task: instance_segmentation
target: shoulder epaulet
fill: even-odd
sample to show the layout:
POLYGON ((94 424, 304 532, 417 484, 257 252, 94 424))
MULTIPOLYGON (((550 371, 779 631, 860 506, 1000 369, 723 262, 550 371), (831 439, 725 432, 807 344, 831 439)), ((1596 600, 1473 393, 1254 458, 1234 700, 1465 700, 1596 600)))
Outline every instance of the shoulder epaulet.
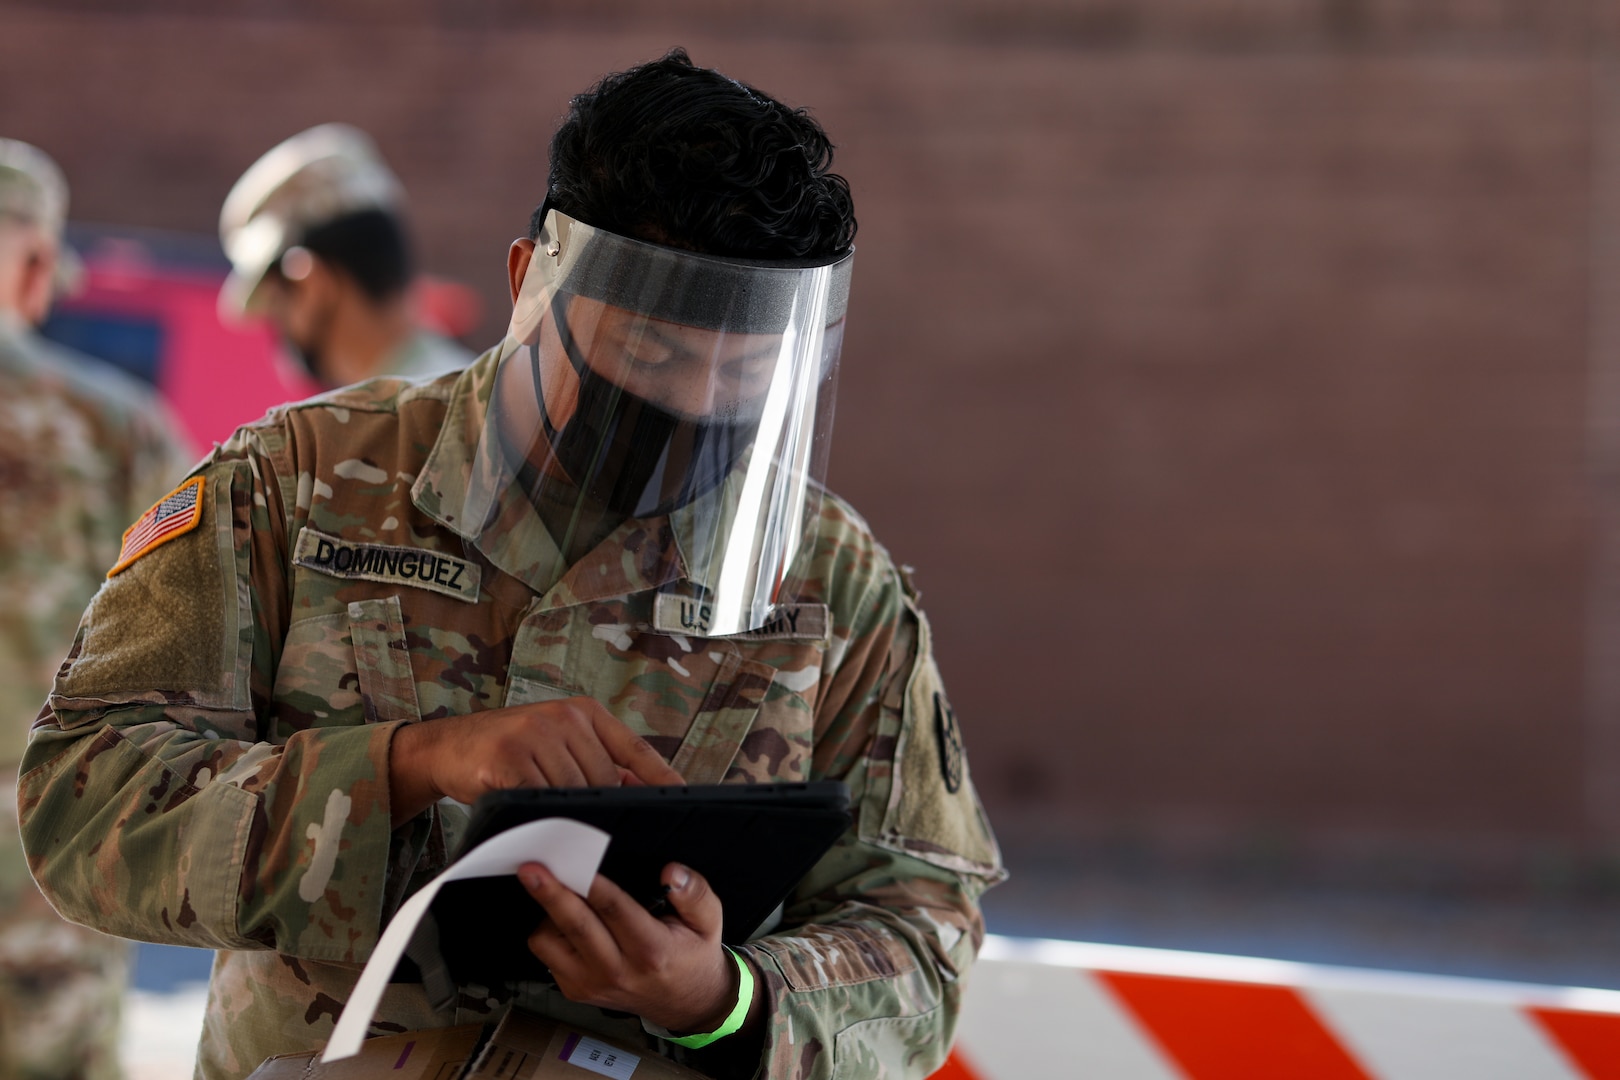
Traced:
POLYGON ((904 592, 914 604, 920 602, 921 593, 915 582, 914 577, 916 568, 908 564, 899 564, 897 569, 904 592))

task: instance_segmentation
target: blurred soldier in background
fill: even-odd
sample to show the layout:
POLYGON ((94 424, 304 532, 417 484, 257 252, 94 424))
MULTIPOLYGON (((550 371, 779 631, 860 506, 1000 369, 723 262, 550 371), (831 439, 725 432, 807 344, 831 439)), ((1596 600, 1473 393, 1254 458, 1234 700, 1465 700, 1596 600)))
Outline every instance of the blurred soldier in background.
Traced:
MULTIPOLYGON (((0 709, 0 778, 13 787, 30 723, 39 710, 84 608, 118 557, 122 533, 191 464, 172 421, 148 387, 115 368, 49 343, 32 331, 49 311, 53 296, 77 276, 79 261, 60 241, 68 194, 61 172, 48 156, 28 144, 0 138, 0 709)), ((117 1045, 119 1006, 129 960, 128 943, 62 921, 33 886, 17 836, 14 798, 5 798, 0 823, 0 1077, 99 1079, 118 1076, 117 1045)))
POLYGON ((220 314, 228 321, 247 315, 267 318, 306 371, 325 387, 342 386, 378 375, 427 376, 462 368, 472 359, 468 351, 419 327, 410 291, 414 275, 410 245, 402 215, 403 190, 365 133, 343 124, 325 124, 297 134, 267 152, 235 184, 222 207, 219 236, 234 268, 220 294, 220 314))

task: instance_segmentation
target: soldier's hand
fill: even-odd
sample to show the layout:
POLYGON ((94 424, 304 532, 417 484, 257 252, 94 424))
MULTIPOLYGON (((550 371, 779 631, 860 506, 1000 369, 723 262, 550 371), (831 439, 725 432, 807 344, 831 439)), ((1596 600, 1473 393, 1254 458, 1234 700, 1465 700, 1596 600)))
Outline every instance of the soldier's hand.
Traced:
POLYGON ((631 1012, 679 1034, 705 1033, 717 1029, 736 1003, 740 979, 736 965, 721 946, 722 904, 700 874, 678 863, 668 864, 661 875, 672 911, 656 918, 613 882, 598 874, 584 899, 572 892, 542 865, 533 863, 519 867, 519 879, 549 917, 529 939, 530 951, 549 967, 562 993, 571 1000, 599 1007, 631 1012))
POLYGON ((624 783, 682 784, 682 778, 653 748, 593 699, 580 697, 407 724, 394 733, 390 755, 391 816, 395 826, 408 820, 445 795, 469 805, 486 792, 515 788, 617 786, 624 783))

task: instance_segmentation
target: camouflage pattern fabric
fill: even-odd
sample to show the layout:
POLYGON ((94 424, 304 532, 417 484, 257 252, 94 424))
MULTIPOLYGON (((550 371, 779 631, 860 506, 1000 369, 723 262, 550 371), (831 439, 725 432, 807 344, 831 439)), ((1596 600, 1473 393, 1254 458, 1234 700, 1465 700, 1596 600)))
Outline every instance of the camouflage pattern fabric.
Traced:
MULTIPOLYGON (((52 345, 36 336, 0 323, 0 709, 0 763, 7 788, 13 783, 31 722, 40 710, 83 609, 113 563, 124 528, 191 467, 152 392, 111 367, 52 345)), ((0 828, 0 1076, 34 1078, 116 1078, 118 1013, 128 962, 128 944, 62 921, 30 881, 13 814, 15 801, 7 798, 0 828)))
MULTIPOLYGON (((573 695, 591 695, 647 739, 692 783, 845 779, 859 808, 854 826, 789 898, 779 927, 743 948, 764 975, 768 1029, 762 1066, 772 1078, 927 1076, 950 1045, 964 979, 983 937, 978 895, 1003 876, 998 851, 973 789, 915 598, 859 517, 834 497, 824 499, 800 602, 828 605, 826 633, 818 638, 703 638, 653 630, 655 589, 687 591, 678 519, 630 520, 557 578, 555 546, 529 502, 512 490, 474 544, 459 516, 496 366, 488 353, 460 375, 417 384, 383 378, 280 409, 236 434, 201 466, 207 507, 200 527, 152 551, 110 581, 91 606, 28 747, 19 800, 31 869, 57 906, 106 932, 218 949, 197 1075, 212 1080, 246 1076, 265 1056, 322 1046, 390 912, 444 866, 466 823, 465 809, 445 802, 392 831, 386 768, 391 737, 400 724, 573 695)), ((487 1020, 513 1003, 673 1053, 631 1019, 571 1003, 550 986, 459 987, 455 1002, 436 1012, 420 985, 396 984, 385 994, 373 1034, 487 1020)))

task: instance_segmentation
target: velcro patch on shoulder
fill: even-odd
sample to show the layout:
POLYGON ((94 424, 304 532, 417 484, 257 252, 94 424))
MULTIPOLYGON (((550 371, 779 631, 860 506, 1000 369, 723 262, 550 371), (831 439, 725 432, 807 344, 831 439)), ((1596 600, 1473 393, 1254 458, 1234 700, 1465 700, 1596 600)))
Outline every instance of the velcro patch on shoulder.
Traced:
MULTIPOLYGON (((755 629, 725 636, 729 640, 767 641, 778 640, 822 641, 827 638, 828 605, 815 603, 792 603, 774 606, 767 624, 755 629)), ((653 626, 660 633, 700 636, 711 636, 712 615, 710 606, 706 601, 660 592, 655 598, 653 626)))
POLYGON ((971 781, 960 724, 951 706, 931 650, 931 631, 919 612, 917 653, 907 680, 895 778, 898 791, 892 799, 885 826, 888 842, 925 861, 998 881, 1003 874, 999 852, 971 781))
POLYGON ((409 547, 348 541, 305 526, 300 532, 293 559, 295 565, 331 576, 427 589, 471 603, 478 601, 482 568, 475 563, 438 551, 409 547))
POLYGON ((116 563, 107 573, 107 578, 112 578, 148 552, 196 528, 202 520, 205 477, 197 476, 185 482, 158 501, 123 533, 121 549, 116 563))

